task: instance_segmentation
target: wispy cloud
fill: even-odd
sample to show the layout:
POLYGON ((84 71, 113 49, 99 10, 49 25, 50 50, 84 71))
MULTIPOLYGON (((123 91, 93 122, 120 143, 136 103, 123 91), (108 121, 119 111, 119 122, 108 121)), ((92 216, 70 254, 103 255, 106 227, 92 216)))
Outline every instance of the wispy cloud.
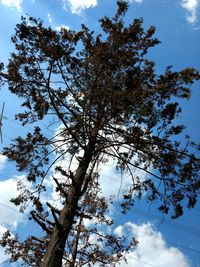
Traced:
POLYGON ((63 0, 63 6, 64 10, 67 10, 67 6, 68 4, 70 8, 72 13, 80 15, 84 9, 91 8, 91 7, 95 7, 97 4, 97 0, 63 0))
POLYGON ((18 11, 21 12, 22 10, 22 4, 23 0, 0 0, 0 4, 1 4, 8 7, 13 8, 14 8, 18 11))
POLYGON ((185 9, 187 10, 187 19, 188 23, 193 24, 197 22, 198 21, 198 17, 197 14, 198 8, 200 4, 200 0, 182 0, 181 2, 181 6, 185 9))
POLYGON ((115 233, 120 236, 124 235, 130 238, 133 236, 139 241, 138 246, 131 252, 127 255, 127 259, 128 263, 122 263, 117 267, 130 267, 135 266, 133 267, 155 266, 166 267, 171 266, 186 267, 190 267, 188 260, 180 250, 174 247, 169 247, 166 242, 161 233, 157 231, 153 228, 152 224, 148 223, 140 225, 135 224, 128 221, 125 225, 121 225, 116 228, 115 233))

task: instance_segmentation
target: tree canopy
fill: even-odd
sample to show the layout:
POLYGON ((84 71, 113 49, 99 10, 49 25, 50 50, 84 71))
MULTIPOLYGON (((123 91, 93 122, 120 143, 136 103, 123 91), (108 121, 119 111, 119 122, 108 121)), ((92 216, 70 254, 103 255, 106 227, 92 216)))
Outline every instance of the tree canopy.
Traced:
POLYGON ((124 1, 118 1, 118 10, 113 18, 104 17, 100 19, 101 33, 97 35, 83 24, 79 32, 62 28, 60 32, 45 27, 40 19, 22 17, 21 23, 16 25, 15 34, 12 38, 15 48, 6 67, 1 63, 0 72, 1 84, 7 84, 10 91, 22 99, 24 111, 16 115, 16 119, 20 120, 24 126, 34 123, 36 125, 33 132, 28 133, 26 137, 17 137, 9 147, 4 148, 3 152, 10 160, 15 162, 18 170, 25 173, 30 186, 19 183, 19 196, 11 200, 16 205, 20 205, 22 212, 31 201, 32 205, 30 216, 41 228, 44 234, 40 236, 29 236, 26 240, 22 241, 7 231, 0 242, 13 261, 22 260, 25 265, 47 267, 74 266, 93 266, 96 262, 100 266, 114 266, 120 260, 125 259, 125 255, 137 245, 137 240, 124 238, 102 232, 104 225, 112 226, 114 220, 107 217, 109 200, 102 197, 100 184, 101 170, 106 161, 115 160, 117 170, 130 175, 132 181, 121 205, 123 214, 133 205, 136 197, 141 198, 144 193, 148 201, 157 201, 159 210, 164 213, 170 213, 174 219, 182 215, 185 207, 191 208, 195 206, 200 186, 199 168, 200 164, 199 152, 200 146, 186 136, 184 141, 179 136, 184 130, 185 126, 176 124, 175 120, 181 112, 180 99, 189 99, 191 94, 190 84, 200 79, 198 71, 192 68, 187 68, 180 71, 173 71, 171 66, 167 66, 164 74, 156 74, 154 62, 147 58, 148 50, 158 44, 159 40, 154 37, 155 27, 151 26, 145 31, 142 19, 135 19, 128 25, 123 21, 129 5, 124 1), (54 136, 47 138, 41 128, 40 123, 47 115, 57 119, 61 125, 54 136), (54 180, 54 189, 60 197, 58 206, 53 205, 52 202, 44 203, 42 196, 46 189, 46 180, 54 180), (140 169, 139 176, 134 170, 140 169))

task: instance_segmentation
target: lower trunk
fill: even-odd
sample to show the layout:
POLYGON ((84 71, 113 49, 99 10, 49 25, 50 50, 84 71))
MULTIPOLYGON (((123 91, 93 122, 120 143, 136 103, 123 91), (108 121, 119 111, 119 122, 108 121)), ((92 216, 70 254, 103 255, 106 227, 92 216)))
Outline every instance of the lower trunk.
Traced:
POLYGON ((67 200, 61 212, 59 219, 59 224, 54 227, 45 255, 40 267, 62 267, 62 262, 64 250, 67 238, 74 222, 74 219, 76 215, 77 211, 79 198, 81 197, 81 188, 84 182, 87 170, 92 158, 92 154, 91 150, 87 152, 86 151, 81 161, 74 177, 75 183, 69 190, 67 193, 68 195, 67 200))

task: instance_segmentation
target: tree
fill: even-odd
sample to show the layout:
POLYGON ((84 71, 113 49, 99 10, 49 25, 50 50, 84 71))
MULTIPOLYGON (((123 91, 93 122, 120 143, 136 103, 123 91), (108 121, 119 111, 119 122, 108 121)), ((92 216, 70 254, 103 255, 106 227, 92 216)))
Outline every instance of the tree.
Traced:
POLYGON ((200 79, 199 73, 194 68, 187 68, 178 72, 168 66, 162 75, 156 75, 153 62, 147 59, 147 51, 160 42, 154 37, 155 27, 145 30, 142 25, 142 19, 136 19, 127 27, 123 19, 128 8, 126 1, 118 1, 118 10, 112 19, 105 17, 100 20, 102 34, 96 35, 83 24, 79 32, 63 29, 59 32, 43 26, 40 20, 22 17, 21 23, 16 26, 16 33, 12 38, 16 51, 12 53, 5 72, 3 62, 1 66, 1 83, 7 83, 10 91, 23 99, 24 111, 15 117, 24 124, 36 123, 51 115, 59 120, 62 125, 52 138, 45 137, 40 127, 36 126, 33 133, 28 133, 25 138, 19 137, 8 147, 2 151, 11 161, 15 161, 18 171, 26 171, 26 176, 31 185, 27 187, 19 182, 20 195, 11 201, 16 205, 21 205, 22 212, 29 201, 33 202, 31 217, 41 228, 45 235, 38 237, 31 236, 22 242, 7 230, 0 243, 11 257, 11 261, 21 260, 27 265, 44 267, 77 266, 92 266, 97 263, 101 266, 115 266, 116 262, 124 258, 125 253, 134 248, 137 243, 134 239, 128 241, 113 234, 104 234, 99 226, 112 225, 115 221, 107 219, 108 201, 99 194, 101 189, 99 184, 100 170, 107 160, 112 159, 116 161, 117 171, 131 175, 132 182, 121 206, 123 214, 133 205, 135 197, 142 197, 144 191, 149 202, 157 200, 159 210, 164 213, 170 212, 174 218, 182 215, 184 207, 194 208, 200 188, 199 170, 200 164, 199 153, 200 147, 187 136, 184 143, 178 137, 184 129, 184 125, 177 125, 174 121, 181 111, 179 99, 189 99, 191 93, 190 86, 194 81, 200 79), (55 190, 60 196, 60 206, 56 207, 50 203, 43 203, 42 196, 46 189, 45 182, 51 175, 55 183, 55 190), (134 172, 136 168, 147 174, 145 179, 137 176, 134 172), (87 226, 86 220, 96 219, 95 224, 87 226), (98 237, 96 241, 92 240, 94 236, 98 237))

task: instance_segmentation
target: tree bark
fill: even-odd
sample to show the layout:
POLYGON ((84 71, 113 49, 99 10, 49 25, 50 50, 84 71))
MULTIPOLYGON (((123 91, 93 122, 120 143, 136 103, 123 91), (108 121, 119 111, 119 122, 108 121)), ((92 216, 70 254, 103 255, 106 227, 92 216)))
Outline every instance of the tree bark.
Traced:
POLYGON ((54 228, 43 260, 40 267, 62 267, 62 262, 64 250, 67 238, 74 222, 74 219, 77 213, 78 203, 81 196, 81 189, 84 182, 87 170, 92 159, 94 149, 90 147, 90 148, 86 150, 81 161, 80 160, 79 166, 74 176, 74 180, 71 187, 67 193, 67 199, 62 210, 57 223, 54 228))

